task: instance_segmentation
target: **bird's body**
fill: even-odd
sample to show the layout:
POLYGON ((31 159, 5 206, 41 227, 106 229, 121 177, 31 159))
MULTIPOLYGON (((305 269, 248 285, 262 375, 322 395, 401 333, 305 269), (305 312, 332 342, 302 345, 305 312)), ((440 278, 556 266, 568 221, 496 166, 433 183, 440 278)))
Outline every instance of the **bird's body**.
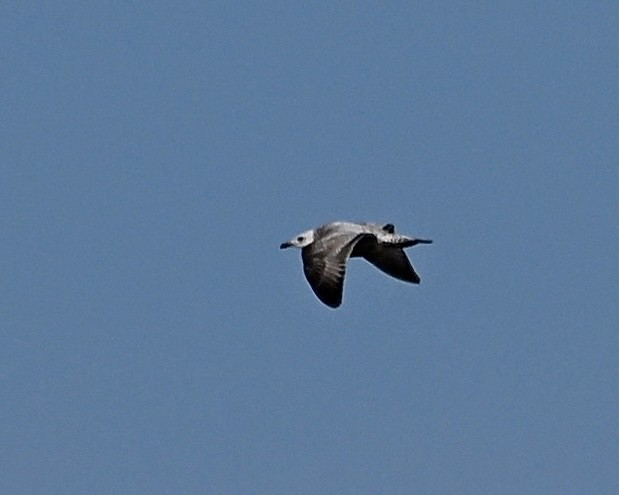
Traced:
POLYGON ((321 301, 332 308, 336 308, 341 304, 347 259, 351 257, 362 257, 382 271, 402 281, 418 284, 420 279, 403 250, 419 243, 429 243, 433 242, 396 234, 393 224, 382 225, 369 223, 333 222, 303 233, 291 240, 282 244, 279 248, 296 247, 301 248, 305 275, 312 289, 321 301))

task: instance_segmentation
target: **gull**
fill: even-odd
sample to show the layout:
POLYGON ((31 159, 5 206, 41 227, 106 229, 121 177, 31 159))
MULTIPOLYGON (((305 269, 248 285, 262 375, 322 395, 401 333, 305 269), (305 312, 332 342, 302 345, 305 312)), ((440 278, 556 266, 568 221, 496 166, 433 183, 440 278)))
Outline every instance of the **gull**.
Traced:
POLYGON ((419 244, 431 244, 432 240, 418 239, 397 234, 393 224, 352 223, 340 221, 326 224, 314 229, 303 232, 292 239, 280 245, 280 249, 292 247, 300 248, 305 276, 310 286, 320 301, 334 309, 341 305, 347 259, 351 257, 362 257, 383 272, 397 279, 410 283, 419 284, 420 278, 405 254, 404 249, 419 244))

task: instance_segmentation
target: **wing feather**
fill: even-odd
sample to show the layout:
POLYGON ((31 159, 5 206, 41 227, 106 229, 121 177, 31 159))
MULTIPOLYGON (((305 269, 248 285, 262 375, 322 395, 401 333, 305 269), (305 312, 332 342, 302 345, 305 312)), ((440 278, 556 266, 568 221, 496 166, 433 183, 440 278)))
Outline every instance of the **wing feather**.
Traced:
POLYGON ((364 252, 363 256, 366 260, 385 273, 397 279, 408 282, 418 284, 420 283, 420 279, 402 248, 382 244, 376 244, 364 252))
POLYGON ((355 234, 340 234, 317 241, 302 249, 302 256, 305 276, 310 286, 316 295, 323 303, 332 308, 341 306, 347 261, 354 247, 360 239, 368 236, 368 234, 355 234))

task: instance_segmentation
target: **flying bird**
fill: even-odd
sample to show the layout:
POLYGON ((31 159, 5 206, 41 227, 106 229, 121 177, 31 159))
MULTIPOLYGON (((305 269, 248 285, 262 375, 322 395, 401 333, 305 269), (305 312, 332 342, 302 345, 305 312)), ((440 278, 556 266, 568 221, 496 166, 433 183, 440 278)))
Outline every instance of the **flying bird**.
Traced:
POLYGON ((281 244, 280 249, 296 247, 301 249, 304 272, 310 286, 320 301, 334 309, 341 305, 347 259, 351 257, 362 257, 383 272, 397 279, 410 283, 419 284, 420 280, 403 249, 419 244, 431 244, 431 240, 418 239, 397 234, 393 224, 382 225, 369 223, 333 222, 302 233, 290 240, 281 244))

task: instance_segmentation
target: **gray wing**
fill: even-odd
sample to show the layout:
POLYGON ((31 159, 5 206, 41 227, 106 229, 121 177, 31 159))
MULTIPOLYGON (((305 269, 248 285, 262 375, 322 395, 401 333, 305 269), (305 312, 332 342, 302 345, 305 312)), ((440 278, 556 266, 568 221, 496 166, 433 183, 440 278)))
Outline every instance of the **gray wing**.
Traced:
POLYGON ((315 294, 323 303, 332 308, 336 308, 341 305, 346 267, 346 263, 354 247, 360 240, 370 234, 340 234, 316 241, 302 250, 302 256, 305 276, 315 294))
POLYGON ((408 282, 418 284, 420 283, 420 278, 414 269, 404 251, 398 247, 381 244, 374 244, 363 253, 363 258, 385 273, 397 279, 408 282))

